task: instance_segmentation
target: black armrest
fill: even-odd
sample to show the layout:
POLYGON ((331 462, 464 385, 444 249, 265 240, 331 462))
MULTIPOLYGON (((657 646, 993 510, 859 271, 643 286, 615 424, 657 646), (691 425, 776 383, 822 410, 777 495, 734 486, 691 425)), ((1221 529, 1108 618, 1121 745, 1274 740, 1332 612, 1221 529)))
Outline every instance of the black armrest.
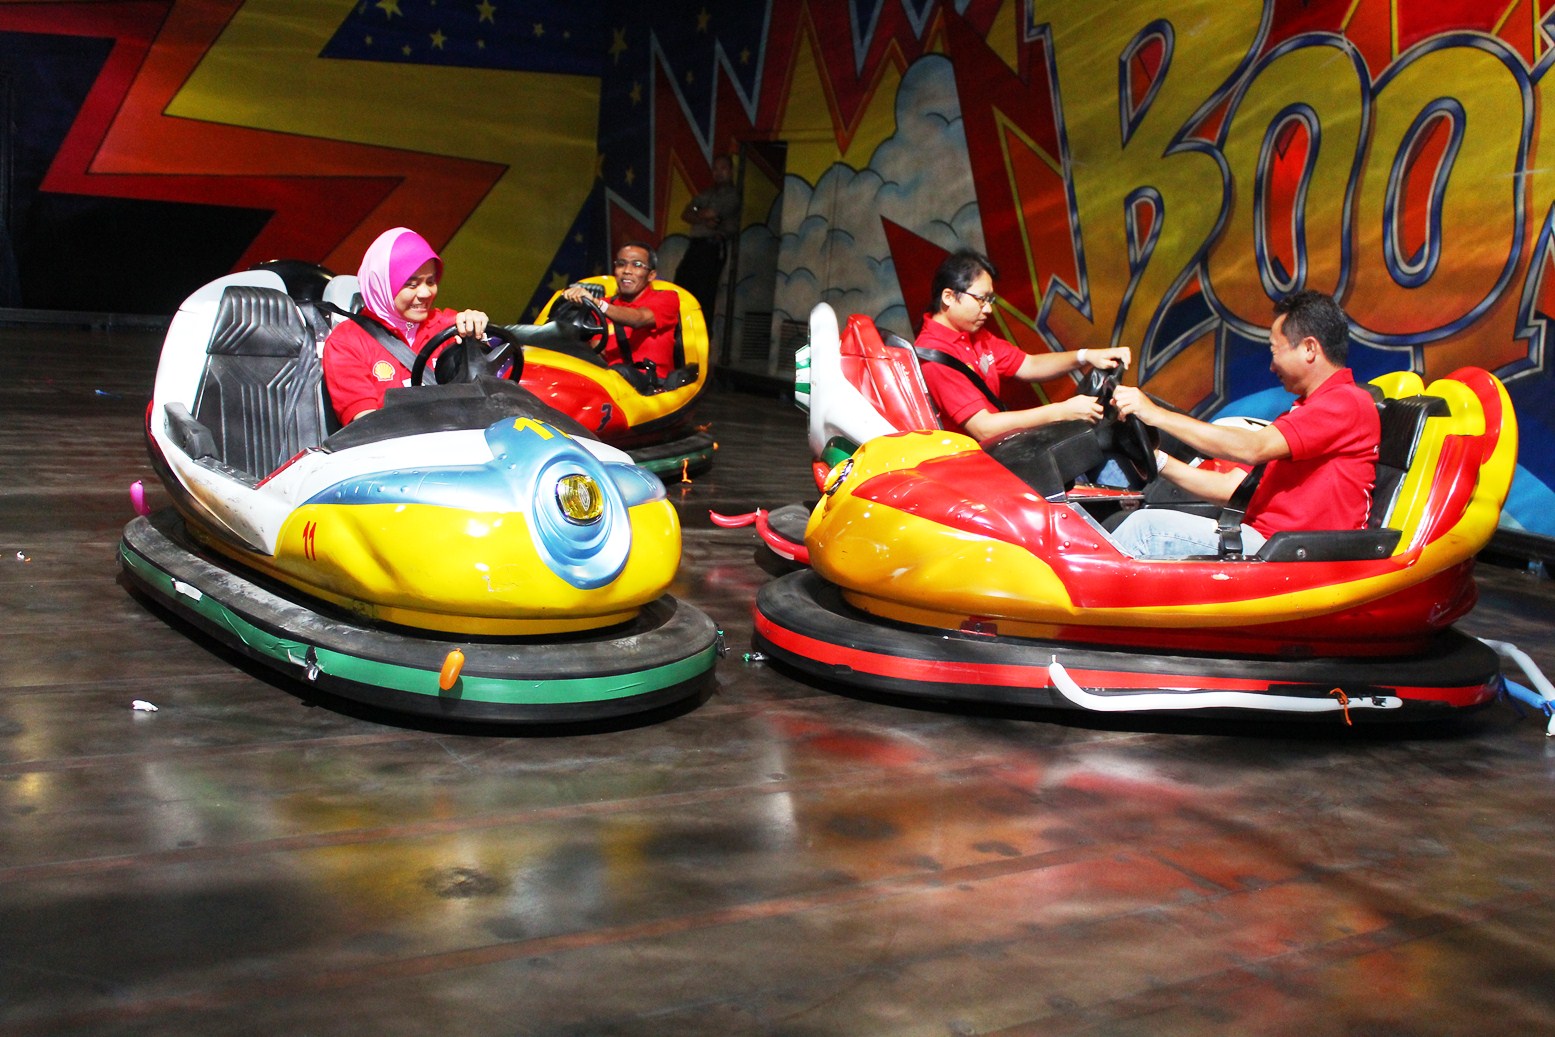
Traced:
POLYGON ((213 435, 209 429, 193 417, 187 407, 180 403, 168 403, 164 407, 169 435, 177 446, 193 459, 217 458, 217 450, 213 435))
POLYGON ((680 368, 672 372, 664 379, 663 386, 666 390, 676 389, 695 382, 699 375, 699 364, 693 363, 680 368))
POLYGON ((1165 508, 1217 519, 1222 510, 1222 505, 1210 502, 1191 494, 1164 478, 1157 478, 1144 488, 1142 507, 1151 508, 1165 508))
POLYGON ((1262 561, 1353 561, 1385 558, 1392 554, 1402 534, 1397 529, 1379 529, 1324 531, 1284 531, 1273 534, 1255 556, 1262 561))

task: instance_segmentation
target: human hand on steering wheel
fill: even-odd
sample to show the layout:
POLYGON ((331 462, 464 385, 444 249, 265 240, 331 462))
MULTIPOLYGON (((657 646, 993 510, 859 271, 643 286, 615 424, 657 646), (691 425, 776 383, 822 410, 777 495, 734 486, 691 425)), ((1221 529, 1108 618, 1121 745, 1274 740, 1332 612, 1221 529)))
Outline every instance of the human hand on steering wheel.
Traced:
POLYGON ((471 309, 462 311, 456 314, 454 326, 459 337, 482 337, 485 332, 489 319, 485 312, 471 309))
POLYGON ((1137 387, 1125 385, 1117 385, 1111 393, 1111 402, 1123 417, 1136 419, 1153 426, 1162 409, 1150 396, 1137 387))
POLYGON ((1158 407, 1151 398, 1136 387, 1117 384, 1126 361, 1126 357, 1122 364, 1110 371, 1092 370, 1079 392, 1094 396, 1103 403, 1105 421, 1119 425, 1119 430, 1108 438, 1115 452, 1141 485, 1154 480, 1159 473, 1155 453, 1160 437, 1154 426, 1140 416, 1140 411, 1158 407))
POLYGON ((485 314, 480 313, 483 325, 481 334, 496 341, 496 345, 489 345, 485 340, 470 333, 461 334, 458 323, 439 332, 424 344, 418 353, 411 371, 411 385, 422 386, 431 359, 446 342, 457 336, 461 339, 442 353, 435 371, 437 384, 445 384, 458 379, 472 382, 482 376, 495 377, 510 360, 513 367, 506 377, 514 381, 520 380, 524 357, 521 345, 511 332, 499 325, 484 326, 485 314), (456 350, 462 352, 458 362, 444 365, 442 360, 455 354, 456 350), (459 373, 444 376, 450 369, 459 373))
POLYGON ((1051 405, 1060 420, 1081 420, 1093 425, 1099 422, 1104 417, 1104 406, 1102 401, 1095 397, 1081 393, 1051 405))
POLYGON ((589 290, 589 286, 579 283, 570 285, 561 294, 561 299, 574 304, 571 308, 553 306, 553 319, 572 325, 585 337, 601 336, 606 329, 607 320, 604 302, 589 290), (571 310, 564 314, 563 310, 571 310))
POLYGON ((1090 366, 1094 369, 1119 371, 1127 369, 1131 362, 1131 349, 1127 347, 1110 347, 1101 349, 1091 348, 1081 350, 1080 367, 1090 366))

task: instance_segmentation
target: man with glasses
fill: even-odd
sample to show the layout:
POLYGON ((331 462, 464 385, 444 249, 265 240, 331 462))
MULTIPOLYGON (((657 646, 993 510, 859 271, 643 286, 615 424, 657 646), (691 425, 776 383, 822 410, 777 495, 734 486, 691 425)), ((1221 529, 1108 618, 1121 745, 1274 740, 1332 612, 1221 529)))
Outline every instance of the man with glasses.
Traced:
POLYGON ((570 285, 563 293, 563 298, 579 304, 592 304, 599 308, 609 323, 597 348, 606 364, 617 369, 642 391, 650 391, 659 386, 659 380, 673 371, 675 334, 680 315, 679 296, 673 291, 654 288, 657 258, 652 247, 642 242, 629 242, 619 249, 613 262, 613 273, 617 283, 617 293, 603 300, 594 299, 585 285, 570 285))
POLYGON ((1011 377, 1027 382, 1045 381, 1087 367, 1126 368, 1132 356, 1127 346, 1029 355, 985 327, 995 302, 993 283, 996 272, 990 260, 975 251, 959 251, 950 256, 940 265, 933 282, 933 303, 915 343, 926 385, 947 430, 965 433, 980 441, 1005 432, 1073 419, 1096 423, 1103 415, 1103 401, 1081 394, 1057 403, 1017 410, 1006 409, 998 396, 1002 379, 1011 377))

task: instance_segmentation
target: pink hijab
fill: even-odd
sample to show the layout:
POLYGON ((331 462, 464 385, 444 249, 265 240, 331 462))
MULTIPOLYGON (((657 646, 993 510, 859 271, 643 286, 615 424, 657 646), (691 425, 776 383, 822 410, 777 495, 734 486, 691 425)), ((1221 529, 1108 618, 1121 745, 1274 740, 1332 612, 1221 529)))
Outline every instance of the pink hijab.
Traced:
POLYGON ((394 298, 416 271, 429 260, 434 261, 439 281, 442 274, 442 261, 425 239, 409 228, 397 227, 380 234, 367 249, 358 272, 358 285, 365 307, 408 342, 413 343, 417 326, 406 322, 395 307, 394 298))

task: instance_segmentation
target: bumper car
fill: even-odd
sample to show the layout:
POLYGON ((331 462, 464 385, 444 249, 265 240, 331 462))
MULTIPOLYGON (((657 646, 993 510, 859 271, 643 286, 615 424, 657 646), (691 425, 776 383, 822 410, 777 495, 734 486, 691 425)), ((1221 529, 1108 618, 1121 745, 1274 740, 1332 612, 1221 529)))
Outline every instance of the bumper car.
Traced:
POLYGON ((697 699, 710 687, 721 636, 706 615, 666 594, 680 559, 680 526, 660 480, 513 381, 489 376, 522 356, 509 342, 488 350, 470 346, 461 381, 388 391, 384 407, 336 430, 322 387, 319 352, 335 308, 349 308, 353 278, 298 278, 261 268, 220 278, 190 295, 169 325, 147 414, 147 449, 173 505, 129 522, 118 549, 121 567, 133 587, 212 637, 292 678, 376 707, 424 716, 482 722, 583 722, 648 712, 697 699))
POLYGON ((804 676, 892 695, 1101 712, 1181 712, 1220 717, 1341 715, 1345 721, 1427 719, 1485 705, 1500 691, 1499 659, 1490 647, 1451 628, 1476 600, 1473 559, 1494 531, 1515 468, 1518 426, 1505 388, 1486 371, 1467 367, 1428 386, 1408 371, 1375 379, 1383 430, 1373 508, 1366 530, 1277 533, 1254 556, 1232 551, 1184 561, 1125 557, 1106 534, 1109 520, 1131 506, 1154 506, 1153 455, 1137 449, 1142 425, 1063 423, 979 442, 922 424, 912 360, 853 318, 841 342, 830 312, 811 319, 811 447, 838 454, 803 534, 810 567, 765 585, 755 604, 756 648, 804 676), (1108 489, 1087 483, 1114 460, 1141 486, 1108 489))
MULTIPOLYGON (((852 315, 839 333, 834 309, 823 302, 811 312, 809 342, 796 352, 795 401, 808 415, 808 439, 812 454, 811 471, 818 490, 825 488, 829 473, 869 439, 902 431, 941 428, 910 342, 890 333, 882 334, 864 315, 852 315)), ((781 559, 803 566, 810 564, 805 532, 814 502, 789 504, 737 515, 710 513, 711 522, 725 528, 753 527, 766 548, 781 559)))
MULTIPOLYGON (((574 304, 557 293, 540 312, 538 325, 511 325, 505 330, 525 348, 521 384, 555 409, 574 418, 598 438, 627 452, 636 464, 658 474, 692 475, 710 467, 716 446, 712 436, 696 423, 694 405, 708 385, 711 369, 708 333, 700 305, 688 291, 661 279, 652 282, 656 289, 675 291, 682 307, 676 335, 676 353, 673 370, 644 373, 605 365, 592 346, 608 329, 598 309, 574 304)), ((614 277, 596 276, 581 281, 602 299, 616 293, 614 277)))

